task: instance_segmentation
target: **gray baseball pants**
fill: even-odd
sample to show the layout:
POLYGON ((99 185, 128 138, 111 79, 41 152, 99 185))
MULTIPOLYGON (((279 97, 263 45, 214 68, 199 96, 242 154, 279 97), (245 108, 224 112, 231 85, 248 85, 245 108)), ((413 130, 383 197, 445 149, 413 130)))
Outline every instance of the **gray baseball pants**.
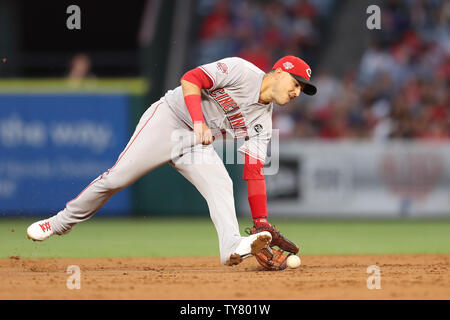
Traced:
POLYGON ((91 182, 76 198, 68 202, 63 210, 49 219, 51 225, 56 234, 63 234, 69 232, 73 226, 92 217, 114 194, 133 184, 139 179, 159 166, 169 163, 198 189, 207 202, 211 218, 218 234, 220 254, 220 260, 224 264, 232 254, 242 238, 239 231, 235 210, 232 181, 222 161, 215 151, 212 145, 204 146, 200 144, 193 146, 194 133, 174 114, 165 101, 162 99, 150 106, 142 116, 133 135, 114 166, 91 182), (184 141, 180 145, 180 136, 184 141))

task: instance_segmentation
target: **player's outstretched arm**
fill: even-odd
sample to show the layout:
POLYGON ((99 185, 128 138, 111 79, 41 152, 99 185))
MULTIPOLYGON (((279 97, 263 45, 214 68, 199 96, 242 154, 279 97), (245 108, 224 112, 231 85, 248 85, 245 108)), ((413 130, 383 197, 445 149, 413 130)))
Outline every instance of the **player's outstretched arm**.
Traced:
POLYGON ((265 224, 270 225, 267 221, 267 203, 266 188, 265 179, 263 173, 264 165, 261 161, 256 159, 252 157, 245 153, 245 161, 244 166, 243 179, 247 181, 248 199, 254 224, 255 225, 265 224))
POLYGON ((264 165, 261 161, 251 157, 247 154, 245 154, 245 158, 243 179, 247 181, 248 198, 254 225, 250 232, 252 234, 264 231, 269 231, 272 235, 272 246, 276 246, 285 251, 295 254, 300 250, 297 245, 282 235, 277 228, 269 223, 267 219, 268 214, 267 211, 267 199, 265 179, 263 173, 264 165))
POLYGON ((193 123, 194 131, 197 141, 201 141, 202 144, 207 145, 213 142, 213 137, 211 131, 204 120, 201 104, 201 89, 206 89, 212 86, 211 80, 205 75, 201 69, 197 68, 190 71, 185 74, 180 81, 186 106, 190 114, 193 123))

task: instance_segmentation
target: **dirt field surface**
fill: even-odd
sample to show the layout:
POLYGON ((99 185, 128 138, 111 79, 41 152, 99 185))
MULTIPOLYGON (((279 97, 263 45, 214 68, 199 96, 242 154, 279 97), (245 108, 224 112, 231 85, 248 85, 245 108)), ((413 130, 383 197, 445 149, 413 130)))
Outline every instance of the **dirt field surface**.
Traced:
MULTIPOLYGON (((247 300, 260 299, 283 300, 328 299, 450 299, 450 254, 441 255, 388 255, 302 256, 302 265, 296 269, 289 269, 279 272, 263 271, 254 258, 245 259, 239 266, 229 267, 221 265, 217 257, 139 258, 107 258, 95 259, 81 258, 23 259, 18 256, 0 260, 0 299, 12 300, 17 299, 127 299, 174 300, 247 300), (67 289, 68 278, 75 275, 66 272, 70 265, 77 265, 80 269, 80 289, 67 289), (373 265, 380 267, 379 282, 369 277, 377 275, 367 272, 367 268, 373 265), (368 283, 374 286, 379 285, 380 289, 368 289, 368 283), (249 290, 253 287, 261 288, 257 290, 249 290), (263 289, 270 288, 270 292, 263 289)), ((69 281, 69 286, 77 283, 69 281)))

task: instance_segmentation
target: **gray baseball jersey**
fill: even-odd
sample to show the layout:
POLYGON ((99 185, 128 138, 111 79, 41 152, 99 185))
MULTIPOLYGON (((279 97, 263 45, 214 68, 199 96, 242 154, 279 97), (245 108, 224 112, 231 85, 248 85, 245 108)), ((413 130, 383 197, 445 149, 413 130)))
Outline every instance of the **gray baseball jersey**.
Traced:
MULTIPOLYGON (((178 142, 172 136, 174 132, 193 139, 192 122, 183 98, 182 87, 167 92, 165 96, 150 106, 142 116, 132 136, 114 166, 96 178, 75 198, 67 203, 65 208, 49 219, 52 230, 57 234, 69 233, 73 226, 88 219, 98 211, 108 199, 121 190, 129 186, 145 175, 161 165, 169 163, 197 188, 207 202, 212 220, 218 233, 220 256, 221 262, 225 263, 243 238, 240 234, 234 205, 233 184, 222 161, 211 145, 204 146, 200 144, 190 146, 185 153, 177 153, 178 142), (184 159, 205 159, 203 163, 187 162, 184 159)), ((205 120, 211 129, 218 132, 225 130, 237 138, 247 138, 239 150, 264 162, 271 134, 271 126, 272 104, 263 105, 258 103, 261 84, 265 73, 241 58, 227 58, 201 67, 213 82, 213 87, 207 90, 202 90, 201 102, 205 120)))
MULTIPOLYGON (((238 139, 245 138, 244 144, 239 148, 240 152, 245 153, 264 162, 267 152, 268 144, 271 138, 272 126, 272 117, 273 103, 265 104, 258 103, 261 84, 265 73, 250 62, 237 57, 224 59, 198 67, 210 77, 213 84, 212 88, 201 90, 201 103, 205 121, 213 133, 221 130, 225 130, 234 137, 238 139)), ((170 107, 179 118, 192 128, 192 120, 185 104, 181 85, 173 90, 169 90, 164 97, 170 107)))

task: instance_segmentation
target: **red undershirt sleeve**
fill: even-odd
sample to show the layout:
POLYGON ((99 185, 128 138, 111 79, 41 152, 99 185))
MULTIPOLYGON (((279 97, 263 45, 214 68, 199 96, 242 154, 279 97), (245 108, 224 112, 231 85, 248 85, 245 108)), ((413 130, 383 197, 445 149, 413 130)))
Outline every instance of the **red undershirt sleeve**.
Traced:
POLYGON ((212 87, 213 83, 211 79, 203 70, 199 68, 195 68, 187 72, 182 76, 181 80, 183 80, 187 81, 196 85, 201 89, 208 89, 212 87))
MULTIPOLYGON (((181 79, 189 82, 197 86, 201 89, 208 89, 212 87, 213 83, 210 77, 203 72, 200 68, 195 68, 185 73, 181 79)), ((198 123, 204 123, 204 120, 201 105, 201 96, 193 94, 184 97, 184 100, 193 122, 193 124, 198 123)))
POLYGON ((248 200, 250 207, 253 220, 258 219, 267 219, 267 204, 266 185, 263 173, 264 164, 259 160, 255 159, 251 157, 247 154, 245 154, 245 159, 244 168, 243 179, 247 181, 248 200))

